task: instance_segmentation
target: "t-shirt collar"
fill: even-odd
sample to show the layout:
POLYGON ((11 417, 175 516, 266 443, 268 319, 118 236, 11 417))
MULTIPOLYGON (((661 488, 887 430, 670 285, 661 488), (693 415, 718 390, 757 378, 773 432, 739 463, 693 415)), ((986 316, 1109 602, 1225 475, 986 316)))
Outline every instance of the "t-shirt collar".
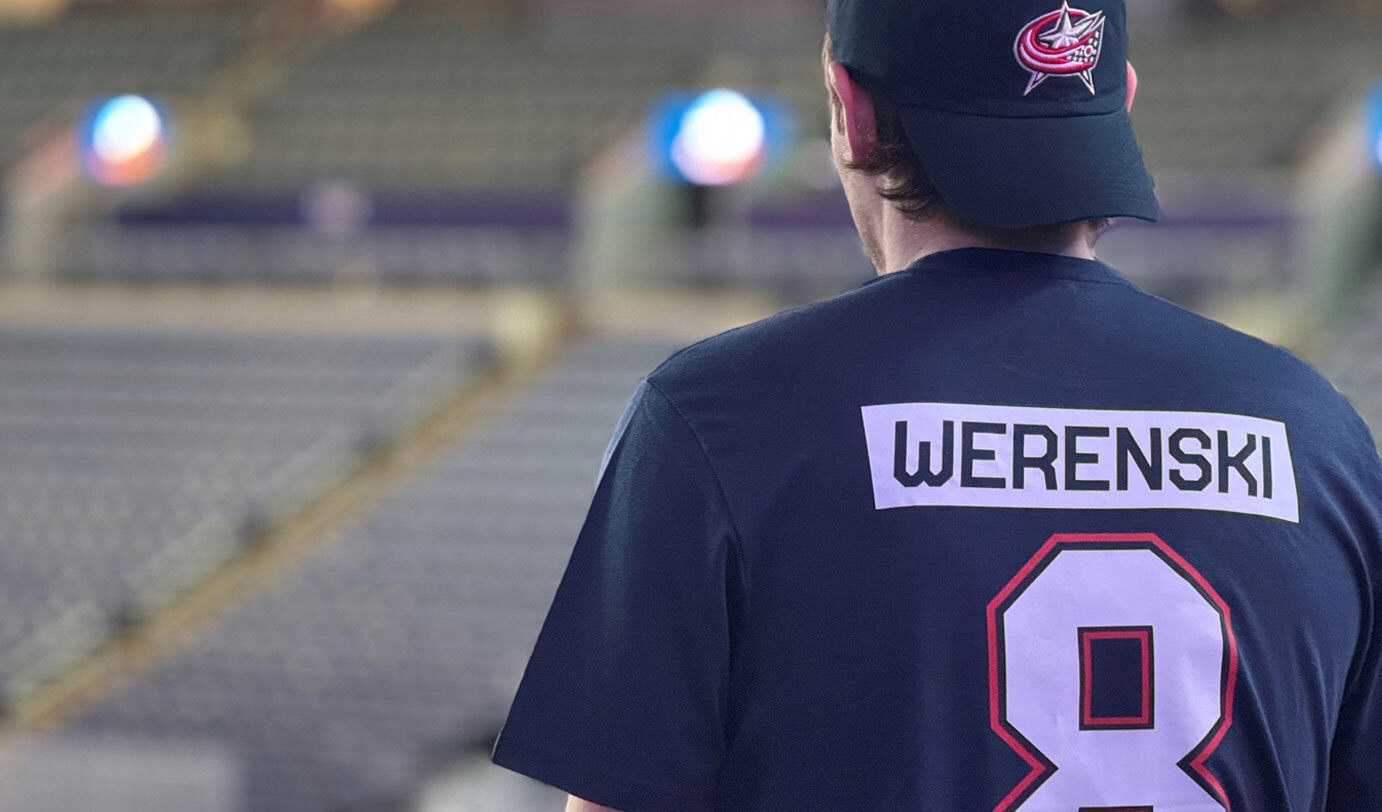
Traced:
POLYGON ((1099 261, 1052 254, 982 248, 963 248, 926 255, 902 271, 881 276, 869 282, 879 281, 897 276, 940 274, 969 274, 973 275, 1018 274, 1027 276, 1122 284, 1129 284, 1110 267, 1099 261))

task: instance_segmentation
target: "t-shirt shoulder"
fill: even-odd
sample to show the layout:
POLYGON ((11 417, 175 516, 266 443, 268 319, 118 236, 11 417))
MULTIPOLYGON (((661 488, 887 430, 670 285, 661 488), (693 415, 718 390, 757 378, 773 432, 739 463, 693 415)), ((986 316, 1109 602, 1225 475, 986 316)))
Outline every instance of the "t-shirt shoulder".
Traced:
POLYGON ((760 367, 793 357, 809 343, 819 343, 835 329, 847 328, 851 319, 859 317, 859 304, 876 292, 861 287, 830 299, 788 309, 759 321, 723 332, 695 343, 674 354, 647 376, 649 381, 676 403, 679 393, 696 384, 717 381, 730 386, 737 379, 754 375, 760 367))
POLYGON ((1371 449, 1376 450, 1372 435, 1365 423, 1344 395, 1314 367, 1288 350, 1141 291, 1135 291, 1152 306, 1167 313, 1167 324, 1174 324, 1178 319, 1204 348, 1197 361, 1221 367, 1227 379, 1241 379, 1246 373, 1264 386, 1270 386, 1297 411, 1307 412, 1362 441, 1371 449))

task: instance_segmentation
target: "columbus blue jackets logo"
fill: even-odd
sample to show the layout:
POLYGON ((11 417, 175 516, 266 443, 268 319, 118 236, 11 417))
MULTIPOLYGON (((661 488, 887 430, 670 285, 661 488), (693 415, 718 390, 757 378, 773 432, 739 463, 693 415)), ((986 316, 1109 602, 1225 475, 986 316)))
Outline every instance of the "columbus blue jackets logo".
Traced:
POLYGON ((1092 94, 1096 93, 1093 72, 1097 66, 1101 55, 1106 19, 1104 11, 1090 12, 1071 7, 1066 1, 1060 9, 1044 15, 1027 24, 1018 35, 1014 47, 1016 57, 1021 66, 1031 74, 1024 97, 1050 78, 1080 78, 1092 94))

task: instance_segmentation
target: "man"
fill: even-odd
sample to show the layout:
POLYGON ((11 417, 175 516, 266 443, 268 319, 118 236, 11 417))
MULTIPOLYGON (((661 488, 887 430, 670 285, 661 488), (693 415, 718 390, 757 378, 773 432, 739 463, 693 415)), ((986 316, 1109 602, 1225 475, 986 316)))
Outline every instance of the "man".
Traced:
POLYGON ((1093 258, 1093 243, 1109 217, 1156 218, 1158 208, 1127 118, 1136 76, 1127 65, 1122 1, 835 0, 829 11, 834 147, 857 226, 881 277, 850 293, 708 340, 676 355, 643 382, 614 439, 585 525, 494 754, 496 762, 568 790, 573 810, 775 812, 825 810, 974 812, 1377 812, 1382 804, 1382 468, 1365 425, 1324 380, 1288 354, 1143 294, 1093 258))

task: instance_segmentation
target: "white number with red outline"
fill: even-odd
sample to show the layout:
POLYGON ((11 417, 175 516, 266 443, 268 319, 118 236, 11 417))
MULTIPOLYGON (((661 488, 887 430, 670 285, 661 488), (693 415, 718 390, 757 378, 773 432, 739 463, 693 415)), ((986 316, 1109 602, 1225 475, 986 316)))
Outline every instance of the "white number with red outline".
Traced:
POLYGON ((1239 659, 1228 606, 1202 575, 1158 537, 1150 534, 1054 535, 988 606, 991 728, 1030 765, 1030 773, 995 807, 995 812, 1070 812, 1078 810, 1221 812, 1231 808, 1222 785, 1204 764, 1230 728, 1239 659), (1082 657, 1092 639, 1132 639, 1141 645, 1143 668, 1141 716, 1098 720, 1089 716, 1088 666, 1082 657))

